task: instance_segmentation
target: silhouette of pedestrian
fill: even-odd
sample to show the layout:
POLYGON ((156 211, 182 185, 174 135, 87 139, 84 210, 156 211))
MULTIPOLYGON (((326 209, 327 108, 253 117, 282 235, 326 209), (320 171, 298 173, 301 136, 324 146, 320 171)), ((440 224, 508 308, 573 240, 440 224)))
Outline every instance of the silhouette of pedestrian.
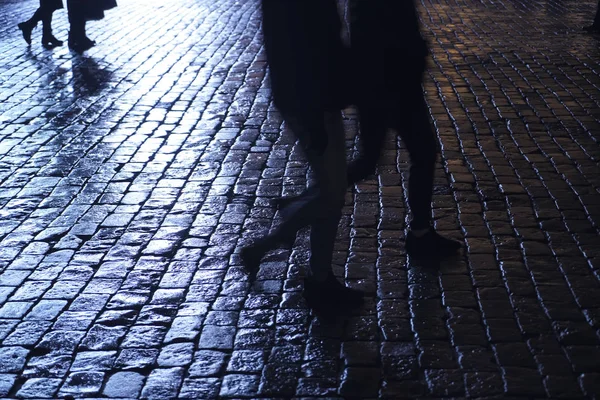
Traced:
POLYGON ((31 37, 33 29, 37 26, 38 22, 42 21, 42 38, 41 40, 43 47, 50 48, 60 46, 64 43, 52 35, 52 22, 53 12, 64 7, 62 1, 63 0, 40 0, 40 6, 29 20, 28 20, 17 25, 22 32, 23 37, 29 46, 31 43, 31 37))
POLYGON ((347 103, 342 76, 345 52, 341 39, 341 24, 335 0, 262 0, 264 44, 270 71, 271 84, 275 103, 288 126, 304 148, 306 157, 315 177, 317 190, 311 201, 290 204, 283 221, 275 232, 256 241, 240 251, 245 267, 255 274, 265 253, 296 233, 300 228, 310 225, 310 273, 304 281, 304 296, 309 306, 318 312, 333 313, 361 306, 364 293, 349 288, 339 282, 333 274, 331 265, 334 245, 347 187, 346 180, 345 142, 341 114, 341 110, 347 103))
POLYGON ((82 52, 95 46, 96 42, 87 37, 86 30, 86 22, 92 20, 100 20, 104 18, 104 11, 116 7, 117 5, 115 0, 67 0, 67 4, 70 27, 68 42, 70 48, 78 52, 82 52))
POLYGON ((594 19, 593 24, 584 28, 585 31, 592 33, 600 33, 600 1, 599 1, 594 19))
MULTIPOLYGON (((406 239, 406 249, 408 254, 415 257, 432 256, 444 257, 455 253, 461 246, 458 242, 441 237, 432 227, 431 214, 431 204, 437 148, 436 138, 430 124, 428 110, 423 93, 422 84, 428 50, 426 42, 422 38, 415 6, 412 1, 384 0, 352 0, 350 13, 351 17, 350 31, 354 77, 350 80, 356 83, 355 100, 359 114, 362 150, 359 158, 349 165, 347 181, 352 185, 374 173, 381 153, 387 130, 391 128, 398 132, 408 149, 411 161, 409 184, 409 204, 412 214, 409 232, 406 239)), ((310 200, 317 188, 311 188, 302 197, 283 200, 280 204, 283 212, 291 204, 310 200)))

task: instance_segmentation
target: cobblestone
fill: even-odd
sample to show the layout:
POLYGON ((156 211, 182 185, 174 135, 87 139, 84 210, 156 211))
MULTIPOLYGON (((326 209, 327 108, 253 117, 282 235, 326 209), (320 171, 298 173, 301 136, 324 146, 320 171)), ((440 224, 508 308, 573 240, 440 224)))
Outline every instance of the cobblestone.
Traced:
MULTIPOLYGON (((274 226, 279 216, 269 200, 302 191, 311 177, 298 148, 271 102, 261 38, 259 1, 210 0, 123 1, 101 21, 89 23, 89 34, 99 44, 83 55, 72 54, 65 46, 49 51, 39 45, 40 29, 34 30, 32 47, 26 47, 15 24, 28 18, 39 4, 33 0, 0 0, 0 299, 0 397, 9 398, 101 397, 158 399, 277 398, 600 398, 600 243, 599 52, 598 37, 581 33, 581 27, 590 23, 597 3, 592 0, 528 2, 522 0, 445 2, 419 1, 419 13, 431 54, 424 87, 441 150, 434 190, 435 228, 466 244, 460 256, 435 265, 420 264, 405 255, 408 159, 403 143, 390 134, 377 174, 349 190, 334 255, 335 275, 368 294, 365 306, 354 315, 338 321, 324 321, 310 314, 300 294, 307 244, 306 232, 299 233, 294 249, 270 252, 252 285, 242 271, 237 249, 274 226)), ((358 149, 356 111, 344 110, 350 156, 358 149)), ((66 39, 68 26, 65 10, 54 13, 54 32, 66 39)))

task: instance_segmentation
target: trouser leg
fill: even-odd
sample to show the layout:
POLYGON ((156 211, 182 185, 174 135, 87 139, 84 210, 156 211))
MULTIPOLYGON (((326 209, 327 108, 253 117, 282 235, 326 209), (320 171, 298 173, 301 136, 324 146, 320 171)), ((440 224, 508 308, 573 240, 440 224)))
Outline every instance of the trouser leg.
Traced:
POLYGON ((420 86, 411 91, 407 97, 410 101, 403 105, 406 110, 406 123, 396 120, 392 126, 397 129, 408 150, 411 164, 409 182, 409 204, 412 214, 411 229, 416 230, 428 228, 431 224, 431 207, 435 167, 437 155, 437 143, 435 134, 430 123, 428 109, 420 86))
POLYGON ((68 13, 68 17, 70 25, 70 39, 81 39, 86 36, 85 27, 86 23, 84 14, 84 10, 83 5, 80 0, 67 0, 68 13))
POLYGON ((32 28, 36 26, 39 21, 42 21, 45 14, 45 10, 43 6, 39 5, 41 6, 36 10, 31 18, 27 21, 26 20, 26 24, 30 25, 32 28))
POLYGON ((340 112, 329 112, 303 116, 293 115, 285 115, 285 120, 303 146, 307 147, 310 143, 310 133, 321 132, 328 137, 328 143, 323 153, 310 148, 306 150, 306 156, 315 177, 317 189, 307 201, 299 201, 289 206, 294 208, 286 212, 286 217, 279 227, 277 235, 289 236, 306 226, 311 226, 310 245, 311 250, 310 263, 311 274, 318 280, 323 280, 331 270, 331 263, 333 250, 347 185, 346 180, 346 164, 343 126, 340 112))
POLYGON ((385 122, 382 116, 381 110, 369 106, 367 102, 358 105, 360 137, 360 150, 359 157, 348 165, 348 183, 351 185, 357 183, 375 172, 376 167, 382 151, 387 129, 385 122))
POLYGON ((51 36, 52 34, 52 22, 53 12, 46 12, 43 17, 42 19, 43 27, 43 35, 46 36, 51 36))

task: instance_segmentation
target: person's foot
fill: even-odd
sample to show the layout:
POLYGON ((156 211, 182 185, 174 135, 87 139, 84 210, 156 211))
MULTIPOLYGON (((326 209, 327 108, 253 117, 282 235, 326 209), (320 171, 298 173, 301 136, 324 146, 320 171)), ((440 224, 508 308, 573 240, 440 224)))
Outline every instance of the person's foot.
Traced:
POLYGON ((95 41, 91 39, 86 36, 84 36, 82 40, 83 44, 90 47, 90 48, 96 45, 96 41, 95 41))
POLYGON ((96 45, 96 42, 88 38, 87 36, 77 37, 70 34, 68 40, 68 46, 73 50, 77 52, 81 53, 87 50, 96 45))
POLYGON ((307 303, 307 305, 317 313, 328 315, 339 315, 358 308, 364 303, 364 293, 358 290, 347 287, 338 281, 334 275, 330 273, 324 282, 319 282, 309 277, 305 279, 303 296, 307 303))
POLYGON ((446 257, 455 254, 463 245, 459 242, 451 239, 445 238, 437 233, 432 227, 424 235, 418 235, 411 231, 407 235, 405 243, 407 254, 412 257, 430 257, 437 258, 446 257))
POLYGON ((63 41, 59 40, 51 34, 44 34, 42 38, 42 45, 47 48, 51 48, 61 46, 63 45, 63 41))
POLYGON ((243 264, 245 268, 252 278, 256 277, 259 270, 261 261, 262 259, 269 249, 260 241, 241 249, 240 254, 241 259, 243 264))
POLYGON ((600 33, 600 26, 596 25, 591 25, 583 28, 584 31, 590 33, 596 33, 596 34, 600 33))
POLYGON ((272 204, 278 209, 281 210, 285 208, 295 201, 301 198, 302 195, 295 195, 297 196, 292 196, 276 198, 277 199, 272 200, 272 204))
POLYGON ((28 43, 26 44, 31 45, 31 37, 32 31, 35 26, 33 26, 29 23, 28 22, 24 22, 19 24, 18 23, 18 27, 22 32, 22 33, 24 40, 28 43))

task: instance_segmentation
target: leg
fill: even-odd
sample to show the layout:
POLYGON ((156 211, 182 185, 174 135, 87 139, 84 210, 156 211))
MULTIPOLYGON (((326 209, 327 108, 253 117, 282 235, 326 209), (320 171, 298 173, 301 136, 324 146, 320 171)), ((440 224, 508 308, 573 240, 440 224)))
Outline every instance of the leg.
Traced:
POLYGON ((41 2, 40 7, 36 11, 32 17, 28 20, 22 23, 18 24, 18 28, 22 31, 22 34, 27 44, 31 44, 31 38, 32 30, 36 27, 38 22, 44 18, 45 10, 41 2))
POLYGON ((338 282, 331 270, 332 256, 346 190, 346 169, 344 135, 340 112, 330 113, 304 116, 288 115, 285 120, 306 150, 306 156, 317 181, 316 188, 301 199, 292 203, 288 208, 283 222, 275 233, 249 247, 242 250, 241 256, 251 273, 256 273, 263 254, 282 238, 296 233, 298 229, 311 225, 310 242, 310 275, 305 279, 304 296, 309 306, 319 312, 330 314, 358 307, 362 304, 363 293, 346 287, 338 282), (309 148, 311 133, 327 135, 328 143, 323 152, 309 148))
POLYGON ((85 4, 82 4, 81 0, 67 0, 68 14, 70 26, 69 39, 69 47, 76 51, 81 52, 87 50, 96 44, 86 36, 86 33, 85 4))
MULTIPOLYGON (((354 160, 348 165, 347 174, 347 184, 351 186, 374 173, 380 156, 387 130, 380 111, 364 105, 358 106, 360 118, 360 137, 361 151, 358 159, 354 160)), ((289 212, 288 210, 295 208, 308 201, 316 195, 317 187, 311 187, 301 194, 301 195, 278 200, 278 205, 283 212, 289 212)))
POLYGON ((42 19, 43 27, 43 32, 42 43, 44 46, 49 48, 57 46, 62 46, 63 42, 55 38, 52 33, 52 23, 53 11, 46 12, 42 19))
POLYGON ((437 144, 434 132, 431 127, 427 107, 420 86, 418 92, 414 90, 415 96, 409 98, 415 102, 414 106, 409 108, 407 113, 408 127, 404 128, 396 125, 396 127, 409 152, 411 163, 409 181, 409 204, 412 215, 410 227, 414 230, 428 229, 431 224, 431 207, 435 166, 437 155, 437 144))
POLYGON ((353 161, 348 168, 348 183, 352 185, 364 179, 369 175, 374 174, 382 150, 387 128, 385 121, 381 117, 381 112, 376 109, 371 107, 364 103, 358 105, 360 125, 360 134, 361 152, 358 159, 353 161))
POLYGON ((431 127, 428 111, 420 85, 412 91, 408 90, 407 93, 413 95, 406 98, 414 101, 403 106, 408 111, 407 118, 409 120, 408 129, 404 130, 397 124, 395 124, 409 152, 411 163, 409 181, 409 204, 412 215, 409 234, 406 239, 406 250, 409 255, 415 257, 442 257, 454 254, 462 246, 458 242, 440 236, 431 226, 431 208, 435 167, 437 155, 437 144, 434 132, 431 127))
MULTIPOLYGON (((257 255, 251 264, 256 268, 260 260, 258 258, 267 251, 277 246, 283 238, 290 237, 303 227, 321 224, 329 226, 328 220, 335 220, 335 228, 337 228, 343 204, 346 187, 345 178, 345 155, 343 129, 341 125, 341 117, 338 112, 335 117, 331 114, 326 116, 322 113, 303 116, 291 115, 286 115, 285 119, 287 124, 298 138, 300 142, 306 150, 305 153, 312 170, 315 174, 317 183, 314 189, 307 195, 291 203, 285 210, 283 214, 283 221, 276 231, 255 244, 254 248, 258 248, 257 255), (323 153, 309 147, 311 134, 328 135, 328 144, 323 153)), ((310 264, 317 265, 317 259, 310 264)), ((321 254, 321 250, 317 249, 316 253, 321 254)))

